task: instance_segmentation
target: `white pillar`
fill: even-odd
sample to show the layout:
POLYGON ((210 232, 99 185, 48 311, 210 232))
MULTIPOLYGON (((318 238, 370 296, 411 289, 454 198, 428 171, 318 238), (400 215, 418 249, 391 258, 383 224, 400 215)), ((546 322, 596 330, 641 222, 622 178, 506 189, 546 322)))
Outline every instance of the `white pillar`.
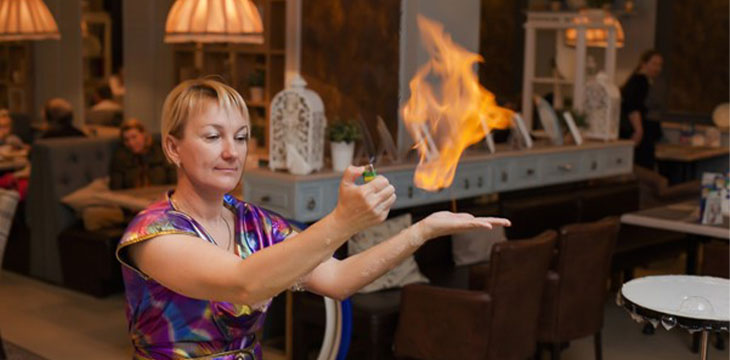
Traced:
POLYGON ((288 87, 294 76, 300 74, 301 34, 301 12, 302 0, 287 0, 286 5, 286 33, 285 56, 285 87, 288 87))
POLYGON ((73 107, 75 126, 81 126, 84 121, 83 117, 85 108, 83 90, 82 44, 81 27, 81 0, 44 0, 56 21, 61 35, 61 40, 52 40, 34 41, 33 46, 34 75, 34 98, 33 103, 34 113, 29 115, 40 117, 40 111, 47 100, 54 97, 61 97, 70 102, 73 107))
POLYGON ((123 4, 124 58, 124 78, 126 90, 124 104, 124 112, 125 118, 136 117, 146 126, 151 133, 159 133, 162 105, 167 94, 174 86, 173 57, 172 46, 164 43, 164 29, 166 17, 172 3, 172 0, 125 0, 123 4))
POLYGON ((578 26, 577 29, 576 54, 573 100, 572 108, 578 111, 582 111, 583 109, 585 83, 586 67, 586 28, 583 26, 578 26))
POLYGON ((616 29, 612 26, 608 28, 608 33, 607 46, 605 54, 605 71, 608 77, 611 81, 615 81, 616 63, 616 36, 617 38, 616 29))

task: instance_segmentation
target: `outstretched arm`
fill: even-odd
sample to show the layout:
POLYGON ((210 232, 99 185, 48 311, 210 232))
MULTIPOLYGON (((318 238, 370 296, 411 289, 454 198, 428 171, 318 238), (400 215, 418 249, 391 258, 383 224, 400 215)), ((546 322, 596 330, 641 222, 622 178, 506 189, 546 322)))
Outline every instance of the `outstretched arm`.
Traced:
POLYGON ((445 235, 476 229, 490 229, 496 226, 509 226, 510 222, 506 219, 477 217, 464 213, 438 212, 413 225, 388 240, 360 253, 341 261, 331 259, 316 267, 312 273, 306 278, 305 287, 309 290, 321 295, 341 300, 347 298, 358 290, 381 276, 399 264, 407 257, 414 253, 425 241, 445 235))
POLYGON ((380 176, 367 184, 359 186, 353 182, 365 169, 352 167, 345 172, 340 188, 338 205, 334 211, 304 231, 277 245, 262 249, 243 260, 236 256, 198 238, 185 235, 166 235, 130 246, 129 254, 133 262, 146 274, 170 289, 193 298, 226 301, 241 304, 253 305, 272 297, 291 286, 331 256, 337 248, 354 233, 384 220, 395 200, 394 189, 384 177, 380 176))

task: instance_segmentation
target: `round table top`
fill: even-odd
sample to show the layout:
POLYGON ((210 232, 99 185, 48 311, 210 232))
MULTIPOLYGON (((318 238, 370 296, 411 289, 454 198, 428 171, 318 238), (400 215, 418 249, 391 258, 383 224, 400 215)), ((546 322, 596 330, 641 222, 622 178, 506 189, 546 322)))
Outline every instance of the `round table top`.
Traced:
POLYGON ((635 279, 624 284, 621 290, 621 296, 624 301, 624 306, 635 313, 647 318, 674 323, 681 326, 690 328, 707 327, 718 329, 727 329, 730 322, 730 280, 726 279, 703 276, 681 275, 667 275, 665 276, 652 276, 635 279))

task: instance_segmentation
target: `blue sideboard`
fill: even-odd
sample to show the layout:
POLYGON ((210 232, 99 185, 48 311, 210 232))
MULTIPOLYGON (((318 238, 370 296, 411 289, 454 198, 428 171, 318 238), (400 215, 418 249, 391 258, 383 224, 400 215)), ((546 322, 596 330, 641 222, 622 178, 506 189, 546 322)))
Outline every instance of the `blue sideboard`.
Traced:
MULTIPOLYGON (((539 146, 524 150, 498 150, 496 154, 467 153, 461 159, 451 186, 438 192, 429 192, 416 188, 413 184, 414 163, 378 167, 376 172, 387 177, 396 188, 397 200, 393 208, 397 209, 477 196, 491 193, 557 184, 631 173, 633 164, 633 142, 621 140, 610 142, 587 142, 580 146, 539 146)), ((316 221, 331 211, 336 205, 341 174, 327 170, 304 176, 293 175, 285 172, 272 171, 267 168, 246 169, 244 180, 244 200, 276 212, 288 218, 302 222, 316 221)))

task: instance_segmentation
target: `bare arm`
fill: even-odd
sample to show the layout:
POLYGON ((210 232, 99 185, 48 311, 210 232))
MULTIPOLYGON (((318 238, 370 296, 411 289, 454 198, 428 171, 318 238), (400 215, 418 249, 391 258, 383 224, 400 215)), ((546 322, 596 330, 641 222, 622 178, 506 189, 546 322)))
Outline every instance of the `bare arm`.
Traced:
POLYGON ((259 303, 285 290, 332 255, 336 249, 354 233, 384 220, 395 200, 394 189, 384 177, 379 177, 366 185, 356 186, 353 181, 362 173, 363 168, 352 168, 346 171, 340 188, 338 205, 333 212, 304 231, 279 244, 262 249, 243 260, 236 256, 198 238, 184 235, 166 235, 131 246, 129 254, 132 260, 143 272, 170 289, 193 298, 218 300, 250 305, 259 303))
POLYGON ((634 111, 629 113, 628 117, 633 129, 633 133, 631 138, 636 147, 640 143, 643 137, 643 127, 641 121, 641 113, 638 111, 634 111))
POLYGON ((449 234, 476 229, 490 229, 494 226, 510 226, 509 220, 494 218, 476 218, 469 214, 455 214, 447 212, 438 212, 404 230, 397 235, 365 251, 341 261, 331 259, 316 267, 308 277, 305 284, 306 288, 321 295, 341 300, 350 296, 358 290, 381 276, 396 266, 413 253, 427 240, 449 234))

